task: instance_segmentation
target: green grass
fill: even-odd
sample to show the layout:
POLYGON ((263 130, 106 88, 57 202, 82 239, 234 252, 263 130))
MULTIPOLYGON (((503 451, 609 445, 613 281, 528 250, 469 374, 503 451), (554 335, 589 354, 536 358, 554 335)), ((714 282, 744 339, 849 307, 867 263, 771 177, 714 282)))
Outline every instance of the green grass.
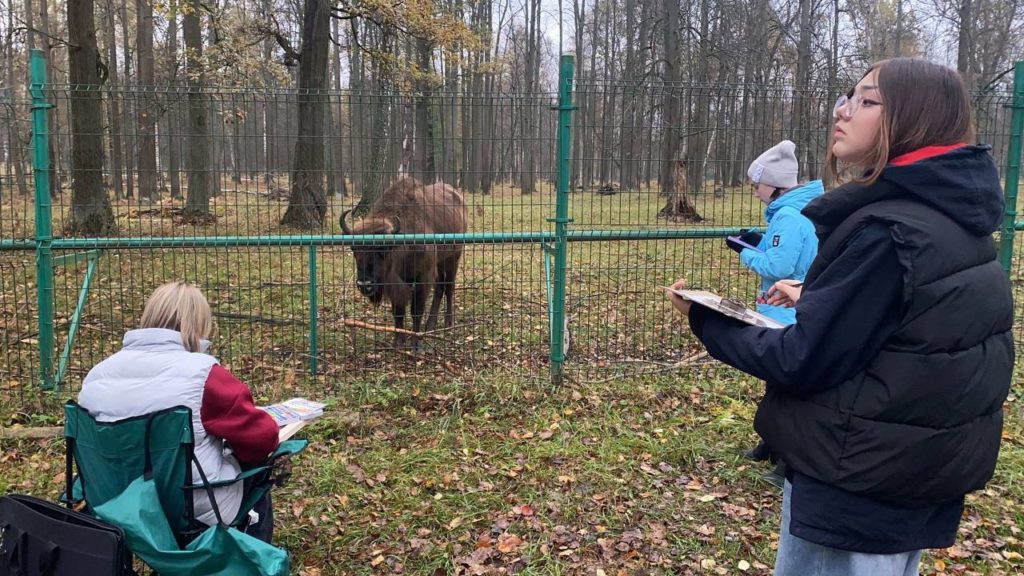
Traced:
MULTIPOLYGON (((685 275, 694 284, 750 299, 755 283, 719 241, 576 243, 570 247, 567 305, 571 338, 566 384, 556 388, 548 382, 546 300, 541 252, 537 245, 468 247, 457 292, 457 327, 428 338, 420 355, 395 352, 385 334, 346 327, 345 319, 388 324, 388 310, 374 309, 353 290, 352 261, 346 248, 319 250, 321 374, 309 376, 307 255, 304 249, 155 250, 107 251, 101 262, 64 391, 42 396, 33 389, 34 254, 1 254, 0 314, 5 339, 19 336, 0 356, 0 426, 58 426, 59 400, 74 394, 87 368, 118 348, 121 333, 135 323, 148 290, 161 281, 182 277, 201 284, 219 315, 214 353, 254 388, 259 403, 302 394, 331 402, 326 416, 307 429, 314 443, 297 462, 291 483, 275 493, 277 540, 293 552, 296 574, 599 574, 768 574, 774 559, 781 496, 759 476, 768 469, 738 456, 756 441, 750 425, 763 384, 710 360, 679 364, 701 349, 655 287, 685 275)), ((1020 527, 1024 525, 1024 415, 1017 395, 1006 406, 1006 431, 996 476, 987 490, 970 497, 956 548, 926 554, 923 574, 1004 574, 1024 572, 1020 527)), ((54 497, 62 485, 62 442, 49 440, 0 443, 0 490, 54 497)), ((554 204, 548 189, 527 197, 505 187, 490 197, 470 196, 471 230, 530 230, 545 226, 554 204)), ((585 228, 677 226, 655 219, 661 200, 647 191, 606 196, 573 194, 575 225, 585 228)), ((220 199, 222 229, 245 226, 276 234, 274 206, 249 194, 220 199)), ((716 226, 756 223, 760 211, 743 189, 721 198, 699 196, 698 207, 716 226)), ((58 344, 62 346, 84 268, 84 264, 57 273, 58 344)), ((136 219, 121 232, 187 233, 168 218, 136 219)))
MULTIPOLYGON (((712 363, 657 377, 558 387, 492 374, 468 381, 386 377, 352 382, 332 396, 328 415, 308 428, 313 445, 297 462, 291 483, 275 493, 277 540, 294 553, 297 572, 328 574, 381 574, 401 571, 408 574, 470 573, 475 559, 486 569, 504 568, 532 574, 624 573, 715 573, 713 566, 737 574, 741 560, 751 565, 747 573, 768 574, 777 537, 780 493, 758 478, 766 467, 743 460, 737 454, 754 443, 750 422, 761 384, 712 363)), ((1024 467, 1024 434, 1018 400, 1007 406, 1008 425, 997 475, 987 491, 971 496, 957 548, 927 554, 921 570, 930 575, 940 561, 949 573, 1005 574, 1020 569, 1021 471, 1024 467)), ((58 441, 7 443, 0 454, 0 490, 54 496, 61 485, 62 450, 58 441)))

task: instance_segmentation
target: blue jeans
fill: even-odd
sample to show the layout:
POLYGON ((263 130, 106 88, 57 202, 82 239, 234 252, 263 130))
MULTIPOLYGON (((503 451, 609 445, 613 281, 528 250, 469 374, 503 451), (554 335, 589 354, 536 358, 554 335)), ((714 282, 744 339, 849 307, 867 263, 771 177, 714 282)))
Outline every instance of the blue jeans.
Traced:
POLYGON ((921 550, 894 554, 870 554, 847 551, 815 544, 790 534, 791 499, 792 485, 786 480, 784 487, 784 493, 780 537, 774 574, 778 576, 917 576, 921 550))

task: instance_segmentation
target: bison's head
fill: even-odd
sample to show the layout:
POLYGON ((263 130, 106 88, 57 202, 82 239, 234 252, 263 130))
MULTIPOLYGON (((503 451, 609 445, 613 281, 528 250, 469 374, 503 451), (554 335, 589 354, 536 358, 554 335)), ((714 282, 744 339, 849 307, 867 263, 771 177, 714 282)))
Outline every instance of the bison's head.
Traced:
MULTIPOLYGON (((395 281, 392 272, 391 246, 360 245, 353 245, 352 249, 356 265, 357 278, 356 283, 358 291, 375 304, 379 304, 383 298, 385 285, 395 281)), ((361 235, 378 234, 395 234, 399 232, 400 222, 397 217, 384 218, 380 217, 369 217, 350 228, 346 222, 346 218, 350 211, 346 211, 340 218, 341 228, 345 234, 357 234, 361 235)))

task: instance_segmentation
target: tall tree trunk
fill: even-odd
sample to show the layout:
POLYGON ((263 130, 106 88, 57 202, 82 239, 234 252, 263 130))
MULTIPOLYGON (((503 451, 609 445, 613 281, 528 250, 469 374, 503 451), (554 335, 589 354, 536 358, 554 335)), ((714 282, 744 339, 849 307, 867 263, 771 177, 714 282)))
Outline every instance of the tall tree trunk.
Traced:
POLYGON ((373 74, 376 85, 375 108, 373 115, 373 125, 370 132, 371 148, 361 191, 361 198, 354 212, 357 216, 366 213, 383 191, 384 175, 388 161, 388 145, 391 115, 390 110, 391 93, 388 87, 390 80, 390 70, 386 59, 391 53, 390 43, 393 30, 389 27, 383 27, 380 33, 379 52, 382 56, 374 63, 373 74))
POLYGON ((180 174, 181 162, 180 132, 181 122, 179 92, 173 88, 177 88, 178 56, 178 0, 171 0, 168 20, 167 37, 168 35, 167 74, 171 84, 171 100, 168 119, 168 124, 171 128, 168 143, 168 166, 170 183, 171 197, 177 199, 182 198, 181 178, 180 174))
MULTIPOLYGON (((7 157, 7 165, 13 169, 16 183, 19 194, 25 196, 29 195, 29 190, 25 172, 24 153, 24 146, 20 135, 18 131, 15 116, 15 107, 7 107, 7 138, 8 142, 7 157)), ((15 86, 17 86, 15 78, 16 54, 12 43, 4 43, 7 63, 7 86, 12 100, 16 98, 15 86)), ((8 3, 7 30, 13 30, 14 24, 14 11, 13 2, 8 3)))
POLYGON ((230 120, 231 136, 232 140, 230 150, 230 158, 232 169, 232 181, 236 186, 241 183, 242 151, 241 146, 242 140, 240 132, 245 117, 244 108, 238 107, 237 99, 232 97, 232 109, 228 111, 230 120))
POLYGON ((156 146, 155 131, 157 112, 156 107, 154 54, 153 45, 153 8, 148 0, 136 0, 136 47, 138 83, 144 93, 137 103, 138 143, 138 160, 139 200, 150 202, 158 197, 156 186, 156 146))
POLYGON ((119 199, 124 196, 123 185, 123 165, 122 134, 120 102, 124 94, 118 89, 119 83, 116 34, 115 29, 115 11, 114 0, 106 0, 104 27, 104 40, 107 50, 107 59, 106 63, 108 70, 107 89, 108 103, 108 122, 110 126, 110 145, 112 172, 111 177, 115 198, 119 199))
POLYGON ((112 209, 102 181, 103 159, 102 120, 102 104, 99 90, 98 57, 94 18, 93 0, 69 0, 67 7, 68 12, 69 52, 69 74, 71 102, 72 138, 72 199, 70 232, 89 235, 97 235, 109 232, 114 224, 112 209))
POLYGON ((200 15, 203 8, 200 0, 188 0, 189 10, 183 15, 183 33, 186 52, 186 73, 188 92, 189 133, 188 138, 189 147, 188 184, 185 211, 188 218, 195 222, 203 222, 210 218, 209 203, 211 192, 211 182, 207 115, 208 109, 206 96, 203 92, 205 85, 205 74, 203 58, 203 48, 200 15))
POLYGON ((341 85, 341 49, 342 41, 339 20, 331 18, 332 35, 334 39, 330 57, 330 72, 332 93, 326 104, 327 140, 329 144, 327 152, 328 174, 328 188, 327 193, 332 196, 337 195, 346 196, 346 190, 345 177, 342 168, 344 161, 340 126, 342 122, 343 114, 339 104, 341 85))
POLYGON ((701 0, 699 13, 700 25, 697 52, 693 74, 696 86, 690 93, 697 93, 688 123, 689 135, 687 139, 686 151, 689 191, 695 196, 701 192, 704 186, 704 176, 707 156, 710 107, 710 71, 711 42, 709 33, 711 16, 710 9, 710 0, 701 0))
POLYGON ((325 113, 329 35, 330 3, 326 0, 306 0, 303 21, 303 38, 298 97, 298 129, 288 208, 280 223, 309 229, 322 226, 326 211, 326 202, 323 186, 324 152, 323 136, 325 113))
POLYGON ((612 141, 615 116, 615 82, 613 65, 614 53, 612 31, 612 23, 615 19, 617 2, 610 2, 610 7, 606 14, 605 23, 605 34, 603 50, 604 69, 603 74, 603 79, 607 87, 603 92, 601 110, 602 114, 601 123, 601 145, 599 154, 600 160, 599 181, 602 189, 611 185, 611 165, 613 153, 613 146, 612 141))
MULTIPOLYGON (((583 166, 582 185, 588 189, 594 183, 594 168, 596 164, 593 160, 595 156, 596 136, 593 127, 597 122, 597 90, 592 89, 581 97, 581 101, 585 101, 584 107, 582 111, 583 121, 586 125, 582 137, 584 142, 583 155, 583 166)), ((599 4, 595 2, 593 10, 590 45, 590 64, 588 68, 591 82, 597 83, 597 53, 600 42, 600 20, 601 8, 599 4)), ((607 4, 603 9, 607 10, 607 4)))
POLYGON ((957 68, 964 80, 968 90, 973 90, 974 86, 973 69, 974 40, 973 27, 974 16, 973 11, 973 0, 960 0, 960 5, 958 11, 959 28, 958 33, 958 51, 957 68))
MULTIPOLYGON (((207 118, 209 155, 211 159, 209 182, 210 182, 210 197, 216 197, 221 194, 223 187, 223 169, 226 164, 224 156, 227 140, 225 133, 223 121, 217 121, 219 111, 223 111, 223 95, 212 96, 206 97, 207 107, 207 118)), ((212 0, 203 4, 207 15, 206 22, 206 33, 211 45, 220 42, 218 27, 218 9, 219 0, 212 0)))
MULTIPOLYGON (((122 98, 122 125, 124 129, 122 133, 124 150, 124 167, 126 187, 124 197, 129 198, 135 197, 135 155, 131 152, 137 149, 137 143, 128 129, 133 123, 131 106, 138 106, 136 99, 122 98)), ((127 2, 122 0, 119 12, 120 21, 122 29, 123 55, 124 68, 123 85, 132 85, 131 64, 133 56, 131 49, 130 31, 127 2)))
MULTIPOLYGON (((653 120, 648 120, 653 114, 653 106, 648 106, 653 97, 646 94, 654 92, 645 88, 635 88, 643 84, 642 80, 649 71, 653 57, 653 51, 645 49, 641 51, 636 60, 636 68, 639 73, 634 73, 634 89, 640 89, 639 98, 634 91, 632 118, 634 126, 631 142, 634 175, 632 179, 635 187, 639 188, 650 179, 644 175, 645 166, 649 168, 652 159, 650 154, 644 155, 643 150, 645 143, 650 144, 653 140, 653 120)), ((639 44, 645 47, 653 45, 652 31, 653 27, 652 22, 657 11, 654 0, 641 0, 642 4, 639 37, 639 44)))
POLYGON ((323 105, 324 109, 325 134, 324 139, 326 143, 325 150, 325 155, 327 188, 325 192, 327 196, 334 196, 338 193, 339 189, 338 169, 340 165, 335 148, 337 147, 335 135, 335 127, 337 120, 334 116, 333 104, 331 96, 325 93, 322 97, 325 101, 323 105))
POLYGON ((350 25, 351 40, 349 44, 351 68, 350 75, 349 110, 350 131, 352 142, 356 143, 352 149, 351 159, 352 165, 351 169, 353 189, 362 193, 365 176, 365 117, 367 113, 364 93, 366 89, 365 74, 365 66, 359 42, 359 20, 353 19, 350 25))
POLYGON ((474 170, 481 194, 491 194, 493 176, 491 164, 492 145, 495 136, 491 128, 493 120, 492 80, 493 76, 490 72, 483 72, 490 59, 492 16, 492 2, 482 2, 480 6, 480 21, 477 28, 481 37, 483 47, 478 54, 477 72, 479 80, 474 110, 480 113, 474 121, 474 139, 477 143, 476 162, 474 170))
POLYGON ((812 65, 812 39, 813 9, 812 0, 800 0, 799 11, 799 35, 797 57, 795 103, 794 118, 796 122, 795 133, 798 154, 801 158, 799 175, 814 179, 817 175, 817 169, 814 162, 815 135, 817 131, 814 125, 816 121, 811 113, 808 95, 812 65))
MULTIPOLYGON (((39 27, 44 58, 47 65, 47 80, 52 87, 55 83, 55 68, 52 53, 49 22, 49 4, 44 0, 38 0, 40 21, 39 27)), ((62 182, 61 165, 60 158, 57 152, 57 137, 50 137, 48 141, 50 164, 50 191, 51 197, 55 198, 61 190, 62 182)), ((61 127, 58 123, 57 108, 49 108, 48 119, 51 134, 61 134, 61 127)), ((30 5, 26 3, 26 10, 30 15, 32 9, 30 5)), ((51 92, 49 99, 52 103, 55 99, 55 95, 51 92)))
MULTIPOLYGON (((586 61, 584 56, 585 12, 585 0, 573 0, 573 13, 575 33, 575 49, 577 61, 577 78, 586 78, 587 71, 585 67, 586 61)), ((571 167, 571 189, 575 190, 581 188, 582 166, 584 155, 581 151, 583 144, 583 126, 585 122, 582 114, 578 113, 573 127, 572 150, 573 161, 571 167)), ((586 96, 582 94, 578 96, 581 100, 586 96)), ((585 106, 581 110, 585 113, 585 106)))
MULTIPOLYGON (((482 106, 483 92, 482 51, 475 50, 470 53, 471 76, 466 99, 463 106, 464 112, 469 118, 469 122, 463 128, 466 136, 464 148, 468 149, 465 180, 463 184, 464 189, 471 192, 481 192, 482 147, 481 132, 483 111, 482 106)), ((473 10, 474 29, 479 31, 484 3, 480 2, 473 10)))
MULTIPOLYGON (((259 147, 260 168, 263 172, 264 186, 271 187, 274 183, 273 175, 274 167, 274 145, 276 132, 277 102, 276 98, 272 98, 271 91, 276 85, 276 81, 268 66, 263 71, 264 89, 264 96, 262 104, 262 128, 259 147)), ((264 62, 271 62, 274 48, 274 41, 268 38, 262 44, 262 54, 264 62)), ((264 14, 270 14, 273 9, 272 0, 263 0, 262 7, 264 14)))
POLYGON ((527 51, 525 75, 527 79, 526 88, 526 96, 523 100, 522 113, 522 128, 524 136, 523 146, 524 154, 521 176, 521 194, 528 194, 536 192, 536 179, 537 167, 536 163, 538 152, 537 140, 539 125, 537 117, 537 98, 539 94, 538 79, 540 35, 539 27, 540 5, 540 0, 527 0, 529 7, 525 14, 527 22, 527 51))
MULTIPOLYGON (((686 163, 679 159, 680 155, 679 144, 680 112, 679 90, 681 58, 678 41, 679 21, 679 0, 664 0, 665 12, 665 64, 667 85, 663 101, 663 113, 665 117, 665 128, 661 164, 661 176, 662 194, 668 197, 667 203, 658 214, 673 220, 700 221, 701 218, 687 196, 686 163)), ((688 149, 688 154, 694 153, 688 149)))
POLYGON ((636 120, 635 116, 636 94, 637 89, 636 80, 638 70, 635 46, 636 28, 636 0, 626 0, 625 6, 626 20, 624 33, 625 39, 626 56, 623 68, 623 104, 620 118, 619 137, 620 186, 625 190, 635 190, 640 186, 636 180, 636 173, 633 155, 633 141, 635 137, 635 130, 636 120))
POLYGON ((431 108, 434 97, 434 79, 432 59, 433 51, 433 45, 427 38, 417 38, 416 43, 417 60, 416 64, 420 78, 417 97, 415 105, 415 137, 414 142, 416 163, 414 174, 423 181, 429 183, 434 181, 436 177, 436 167, 433 146, 433 132, 434 128, 431 112, 431 108))

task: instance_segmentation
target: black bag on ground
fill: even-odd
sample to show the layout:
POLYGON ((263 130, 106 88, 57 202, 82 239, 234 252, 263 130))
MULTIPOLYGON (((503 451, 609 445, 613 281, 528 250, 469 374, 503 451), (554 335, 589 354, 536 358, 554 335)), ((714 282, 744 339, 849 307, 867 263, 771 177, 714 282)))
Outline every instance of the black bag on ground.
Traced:
POLYGON ((127 576, 135 573, 131 570, 130 558, 125 549, 122 530, 92 517, 66 508, 58 504, 25 495, 9 495, 0 498, 0 576, 127 576))

